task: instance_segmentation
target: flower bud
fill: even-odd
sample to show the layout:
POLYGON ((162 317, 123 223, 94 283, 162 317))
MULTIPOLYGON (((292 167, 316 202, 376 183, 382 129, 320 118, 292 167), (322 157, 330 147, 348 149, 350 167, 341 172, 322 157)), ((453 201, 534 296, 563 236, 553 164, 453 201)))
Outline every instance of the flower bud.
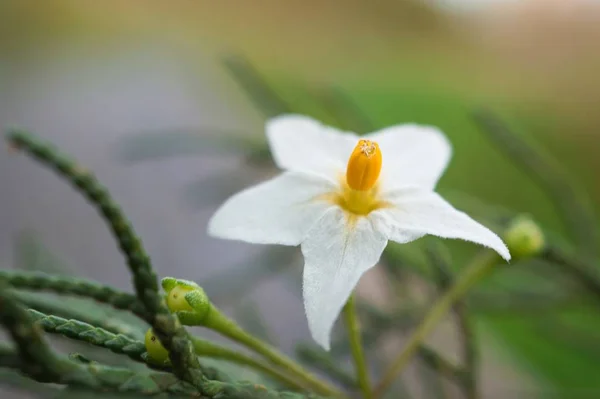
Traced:
POLYGON ((182 324, 187 325, 203 325, 212 308, 212 304, 203 289, 195 283, 191 281, 171 278, 167 277, 162 280, 162 285, 166 292, 166 301, 168 309, 177 315, 182 324))
POLYGON ((150 359, 154 362, 158 364, 164 364, 169 361, 169 354, 151 328, 145 333, 145 344, 146 350, 150 359))
POLYGON ((167 306, 171 312, 186 311, 192 311, 194 310, 185 298, 186 294, 194 290, 193 288, 181 286, 175 286, 167 295, 167 306))
POLYGON ((534 256, 540 253, 543 249, 545 245, 545 239, 541 228, 529 217, 524 215, 518 217, 513 220, 505 232, 504 239, 514 259, 521 259, 534 256))

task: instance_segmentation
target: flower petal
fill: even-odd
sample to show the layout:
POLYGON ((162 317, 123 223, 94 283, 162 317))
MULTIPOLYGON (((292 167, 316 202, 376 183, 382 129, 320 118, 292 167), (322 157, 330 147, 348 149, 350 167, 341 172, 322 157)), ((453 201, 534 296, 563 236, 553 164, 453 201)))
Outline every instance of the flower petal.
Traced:
POLYGON ((383 192, 405 187, 420 187, 433 189, 446 168, 451 157, 452 151, 451 145, 443 133, 435 127, 412 124, 392 126, 370 134, 365 137, 378 143, 382 153, 383 162, 380 179, 383 192))
POLYGON ((429 234, 445 238, 461 239, 477 243, 495 250, 506 260, 510 260, 511 256, 507 247, 497 235, 462 212, 454 208, 436 193, 418 190, 400 190, 388 196, 385 200, 395 206, 373 212, 384 217, 390 229, 388 233, 389 240, 405 242, 407 235, 419 233, 429 234))
POLYGON ((329 179, 336 179, 336 174, 345 170, 348 159, 359 138, 354 134, 343 132, 332 127, 326 126, 311 118, 299 115, 282 115, 269 120, 266 125, 266 132, 272 154, 277 167, 286 170, 307 172, 318 174, 329 179))
POLYGON ((315 341, 329 351, 331 331, 335 321, 363 273, 377 263, 387 243, 387 238, 381 231, 379 224, 367 217, 350 216, 339 208, 333 208, 326 213, 309 232, 301 247, 305 260, 303 280, 304 304, 310 330, 315 341))
POLYGON ((218 209, 209 222, 208 233, 212 236, 228 239, 240 240, 253 243, 268 244, 299 245, 315 222, 332 206, 329 202, 323 201, 318 197, 334 190, 334 185, 326 180, 316 176, 292 172, 286 172, 270 180, 245 190, 231 197, 218 209))

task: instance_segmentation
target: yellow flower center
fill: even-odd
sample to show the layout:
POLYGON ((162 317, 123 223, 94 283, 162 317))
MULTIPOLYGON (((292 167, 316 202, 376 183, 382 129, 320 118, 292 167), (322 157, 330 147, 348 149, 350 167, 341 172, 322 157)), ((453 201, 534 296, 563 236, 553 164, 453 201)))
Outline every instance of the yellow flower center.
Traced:
POLYGON ((369 140, 361 139, 356 146, 349 158, 345 177, 340 179, 341 190, 331 195, 329 199, 343 209, 354 215, 367 215, 372 211, 380 208, 386 206, 384 202, 378 199, 378 187, 377 182, 380 174, 382 162, 382 155, 377 143, 369 140))
POLYGON ((349 158, 346 174, 346 182, 351 189, 358 191, 366 191, 371 189, 375 184, 380 174, 382 163, 382 156, 378 144, 372 141, 363 139, 359 141, 349 158))

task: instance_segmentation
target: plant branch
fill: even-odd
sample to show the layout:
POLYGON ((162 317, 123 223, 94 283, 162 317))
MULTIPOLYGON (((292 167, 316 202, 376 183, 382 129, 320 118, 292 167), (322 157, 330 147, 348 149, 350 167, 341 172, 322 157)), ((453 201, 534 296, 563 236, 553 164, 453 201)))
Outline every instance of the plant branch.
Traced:
MULTIPOLYGON (((114 334, 101 328, 76 320, 69 320, 59 317, 42 313, 29 308, 30 317, 47 332, 60 334, 69 338, 85 342, 95 346, 106 348, 115 353, 124 354, 136 361, 146 363, 146 348, 144 343, 121 334, 114 334)), ((250 357, 222 346, 196 338, 193 343, 197 356, 226 360, 253 368, 284 383, 287 387, 301 388, 296 382, 278 371, 257 361, 250 357)))
POLYGON ((363 350, 361 339, 359 323, 356 312, 355 299, 354 294, 352 294, 345 305, 343 310, 346 327, 350 343, 351 350, 355 366, 356 378, 364 399, 370 399, 372 396, 371 386, 369 378, 369 374, 367 364, 363 350))
POLYGON ((32 320, 37 323, 47 332, 60 334, 69 338, 85 342, 95 346, 106 348, 115 353, 124 354, 134 360, 144 362, 142 356, 146 351, 144 343, 133 339, 123 334, 115 334, 103 329, 78 320, 70 319, 70 320, 52 315, 48 315, 29 308, 29 313, 32 320))
MULTIPOLYGON (((466 301, 464 297, 456 301, 453 307, 454 312, 457 318, 463 355, 462 356, 465 364, 464 369, 459 371, 458 373, 454 372, 452 374, 459 377, 460 384, 463 388, 467 399, 475 399, 479 398, 477 386, 477 362, 478 356, 474 333, 468 313, 466 301)), ((440 252, 437 245, 431 245, 427 252, 431 264, 437 273, 437 282, 439 287, 442 292, 450 288, 454 282, 454 278, 449 263, 440 252)), ((440 366, 444 366, 439 362, 432 362, 440 366)))
POLYGON ((422 322, 413 333, 406 344, 404 350, 392 362, 390 367, 376 387, 374 393, 375 398, 381 397, 392 383, 398 374, 403 370, 424 340, 434 328, 456 301, 468 293, 472 286, 489 273, 494 267, 496 263, 496 254, 489 250, 487 250, 476 257, 472 263, 461 273, 453 285, 433 306, 426 315, 422 322))
POLYGON ((40 162, 52 168, 68 181, 95 206, 110 228, 125 258, 132 274, 136 294, 147 311, 146 319, 152 326, 160 341, 168 351, 176 375, 182 379, 200 387, 203 380, 199 364, 185 330, 176 317, 170 314, 158 289, 158 282, 149 257, 133 228, 105 187, 100 184, 93 174, 47 143, 24 131, 13 130, 6 135, 11 145, 26 152, 40 162))
POLYGON ((143 305, 134 295, 119 291, 111 287, 92 281, 66 276, 58 276, 40 272, 31 272, 0 270, 0 281, 3 281, 15 288, 39 291, 49 291, 63 295, 72 295, 92 299, 98 302, 112 306, 116 309, 129 311, 145 320, 148 318, 147 313, 143 305))

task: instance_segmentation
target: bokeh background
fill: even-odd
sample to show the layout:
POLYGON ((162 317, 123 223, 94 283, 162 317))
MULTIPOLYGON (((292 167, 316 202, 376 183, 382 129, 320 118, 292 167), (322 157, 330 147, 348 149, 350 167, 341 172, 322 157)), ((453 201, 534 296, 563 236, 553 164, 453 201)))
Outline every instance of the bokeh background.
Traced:
MULTIPOLYGON (((484 106, 498 114, 516 136, 550 157, 586 206, 587 223, 598 226, 600 151, 600 1, 588 0, 470 0, 280 1, 102 0, 1 0, 0 5, 0 127, 25 127, 74 155, 103 181, 122 205, 145 242, 159 275, 193 279, 204 286, 215 302, 249 328, 264 334, 290 354, 298 342, 310 342, 301 300, 300 274, 302 262, 296 249, 250 245, 213 239, 205 234, 208 218, 228 195, 276 173, 265 146, 263 126, 267 117, 290 111, 311 115, 331 124, 363 133, 395 123, 412 122, 437 125, 450 137, 455 155, 438 190, 458 207, 492 223, 495 215, 526 212, 556 237, 591 259, 597 256, 598 235, 573 233, 570 218, 561 218, 555 203, 563 186, 549 192, 474 121, 472 111, 484 106)), ((511 264, 481 290, 489 294, 474 311, 481 362, 481 388, 483 398, 594 398, 600 396, 600 307, 585 296, 577 296, 580 287, 540 261, 511 264)), ((108 231, 92 208, 58 178, 26 158, 5 151, 0 153, 0 267, 56 271, 86 277, 130 291, 129 275, 108 231)), ((407 271, 393 287, 377 268, 361 281, 360 290, 364 300, 387 309, 400 300, 415 301, 432 293, 420 276, 423 264, 419 243, 392 248, 407 271)), ((434 398, 427 375, 416 364, 403 381, 413 398, 434 398)), ((455 358, 457 335, 450 319, 433 335, 430 344, 455 358)), ((32 393, 14 385, 15 376, 5 377, 1 397, 45 397, 51 393, 32 393)), ((465 243, 447 243, 457 271, 476 250, 465 243)), ((386 363, 386 350, 370 352, 376 369, 386 363)), ((383 347, 402 345, 393 337, 383 347)), ((244 378, 254 378, 245 370, 237 370, 244 378)))

